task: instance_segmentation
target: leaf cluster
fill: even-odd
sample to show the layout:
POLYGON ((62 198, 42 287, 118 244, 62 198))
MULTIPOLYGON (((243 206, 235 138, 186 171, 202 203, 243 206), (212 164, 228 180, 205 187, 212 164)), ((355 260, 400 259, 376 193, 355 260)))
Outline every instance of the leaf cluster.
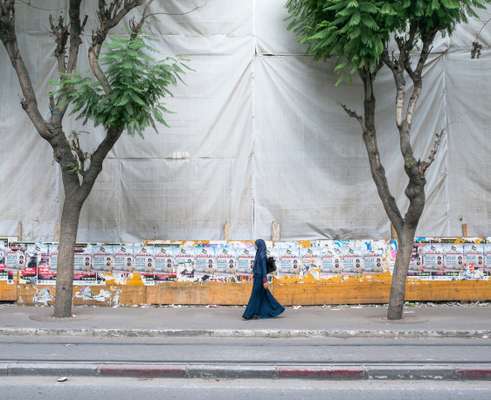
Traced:
POLYGON ((93 78, 83 77, 78 74, 68 74, 61 77, 56 94, 71 105, 73 113, 79 118, 83 118, 85 123, 89 120, 93 121, 96 126, 101 125, 107 128, 125 129, 131 135, 138 134, 142 136, 144 130, 152 125, 155 129, 155 120, 167 126, 164 116, 169 111, 162 102, 163 97, 172 95, 169 87, 176 85, 187 68, 180 60, 170 57, 157 62, 152 55, 153 50, 148 43, 148 39, 141 34, 132 36, 116 36, 109 39, 101 58, 101 63, 111 88, 110 93, 105 93, 101 84, 93 78))
POLYGON ((286 6, 289 13, 289 29, 295 33, 299 41, 307 46, 308 53, 318 59, 335 58, 337 71, 352 73, 361 70, 374 71, 379 64, 381 56, 388 45, 390 38, 395 35, 405 35, 412 27, 418 39, 435 32, 452 33, 457 23, 467 21, 468 16, 475 16, 476 9, 485 7, 489 0, 330 0, 288 0, 286 6))

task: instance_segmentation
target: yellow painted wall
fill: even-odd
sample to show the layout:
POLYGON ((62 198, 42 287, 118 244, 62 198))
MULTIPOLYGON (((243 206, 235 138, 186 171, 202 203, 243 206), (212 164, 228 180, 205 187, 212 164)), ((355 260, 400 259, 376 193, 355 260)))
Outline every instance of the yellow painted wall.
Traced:
MULTIPOLYGON (((74 304, 110 306, 115 305, 164 304, 202 305, 212 304, 219 305, 242 305, 247 303, 251 289, 251 283, 231 283, 209 282, 202 283, 180 282, 170 282, 154 286, 128 285, 123 286, 119 285, 74 287, 74 304)), ((283 305, 360 304, 377 304, 387 303, 390 290, 390 276, 380 276, 369 279, 363 278, 336 279, 321 281, 289 282, 274 280, 271 291, 283 305)), ((406 298, 409 301, 491 301, 491 281, 436 281, 408 280, 406 298)), ((20 304, 30 305, 43 302, 52 303, 55 296, 55 286, 27 285, 8 285, 0 283, 0 301, 16 301, 20 304), (49 294, 47 298, 46 290, 49 294)))

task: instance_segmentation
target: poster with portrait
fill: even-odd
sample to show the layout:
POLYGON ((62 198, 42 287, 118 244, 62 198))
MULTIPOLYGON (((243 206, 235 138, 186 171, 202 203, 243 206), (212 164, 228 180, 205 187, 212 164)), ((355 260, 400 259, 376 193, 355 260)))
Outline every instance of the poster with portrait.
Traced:
POLYGON ((441 245, 443 249, 444 254, 445 274, 446 276, 455 278, 461 276, 464 271, 464 245, 456 243, 446 243, 441 245))
POLYGON ((491 276, 491 240, 488 240, 488 243, 484 244, 484 264, 485 262, 484 268, 484 272, 486 276, 491 276))
POLYGON ((444 261, 444 254, 443 245, 439 243, 427 243, 422 245, 423 267, 425 273, 434 278, 440 277, 444 276, 445 272, 444 261))
POLYGON ((216 272, 215 246, 211 244, 207 243, 201 243, 197 242, 194 247, 195 261, 195 278, 205 280, 213 280, 216 272))
POLYGON ((18 269, 18 265, 17 258, 19 254, 16 255, 15 260, 8 260, 9 256, 11 253, 8 238, 0 238, 0 280, 8 283, 13 284, 18 269))
POLYGON ((154 244, 153 247, 153 251, 155 263, 155 282, 175 281, 177 277, 174 258, 177 253, 179 249, 179 245, 175 244, 154 244))
POLYGON ((95 285, 98 283, 97 274, 95 270, 93 265, 94 259, 94 254, 98 253, 100 245, 94 244, 77 244, 75 248, 74 267, 75 265, 74 274, 74 285, 95 285))
POLYGON ((153 285, 155 282, 155 271, 156 273, 153 251, 153 246, 140 243, 135 244, 134 251, 134 271, 139 273, 143 280, 146 285, 153 285))
POLYGON ((290 276, 299 277, 301 274, 301 267, 300 252, 296 242, 275 242, 273 249, 273 254, 276 259, 277 271, 277 275, 281 277, 286 276, 290 276))
POLYGON ((363 271, 363 257, 365 250, 363 241, 352 240, 348 241, 342 240, 344 241, 335 241, 335 246, 338 248, 341 255, 342 273, 345 275, 360 275, 363 271))
POLYGON ((368 274, 378 274, 384 272, 383 263, 383 259, 386 252, 387 242, 383 240, 364 240, 361 244, 361 250, 360 252, 363 258, 363 273, 368 274))
POLYGON ((104 273, 108 268, 112 268, 112 252, 111 245, 102 243, 95 243, 91 244, 92 256, 92 266, 93 270, 97 273, 104 273))
POLYGON ((38 284, 49 285, 56 285, 56 274, 58 263, 58 243, 36 243, 33 247, 32 254, 30 250, 32 248, 28 245, 27 253, 29 253, 28 264, 34 263, 34 258, 37 262, 38 276, 38 284))
POLYGON ((38 273, 38 265, 40 258, 40 254, 41 250, 37 247, 35 243, 10 242, 6 259, 8 268, 18 270, 19 274, 20 283, 30 283, 34 284, 37 283, 38 273))
POLYGON ((464 261, 467 269, 473 270, 473 272, 477 274, 477 273, 484 274, 484 244, 478 243, 464 243, 463 248, 464 246, 464 261))
POLYGON ((237 278, 240 280, 248 280, 252 279, 254 260, 256 250, 255 245, 253 241, 235 241, 230 243, 234 246, 237 257, 237 264, 236 268, 237 272, 237 278))
POLYGON ((299 255, 301 262, 302 271, 302 275, 305 275, 318 269, 320 265, 321 261, 320 251, 320 247, 315 246, 311 243, 307 244, 302 242, 299 248, 299 255))
POLYGON ((325 240, 321 241, 318 241, 318 246, 316 246, 321 257, 320 262, 320 278, 327 278, 337 274, 340 270, 340 260, 339 255, 335 254, 334 247, 334 242, 331 240, 325 240), (335 269, 335 259, 337 267, 335 269))
POLYGON ((194 247, 193 242, 186 241, 182 243, 179 247, 175 258, 177 275, 177 279, 185 281, 195 280, 195 251, 194 247))
POLYGON ((237 271, 237 263, 235 249, 236 248, 229 243, 225 242, 216 245, 215 249, 216 269, 216 275, 218 280, 233 281, 236 279, 237 271))
POLYGON ((134 272, 134 254, 133 256, 134 245, 130 243, 123 243, 114 245, 113 250, 114 266, 113 264, 113 275, 117 281, 123 281, 128 274, 134 272))
POLYGON ((0 239, 0 281, 6 281, 10 283, 12 282, 14 275, 14 271, 16 270, 7 267, 6 261, 6 257, 8 250, 8 241, 6 240, 0 239))
POLYGON ((422 249, 423 245, 420 243, 414 243, 412 249, 411 257, 409 266, 408 275, 409 276, 424 278, 427 277, 431 277, 431 274, 429 272, 425 272, 423 262, 423 258, 422 249))
POLYGON ((74 271, 75 275, 79 274, 90 267, 92 263, 92 257, 91 250, 88 244, 81 243, 77 243, 74 248, 74 271))

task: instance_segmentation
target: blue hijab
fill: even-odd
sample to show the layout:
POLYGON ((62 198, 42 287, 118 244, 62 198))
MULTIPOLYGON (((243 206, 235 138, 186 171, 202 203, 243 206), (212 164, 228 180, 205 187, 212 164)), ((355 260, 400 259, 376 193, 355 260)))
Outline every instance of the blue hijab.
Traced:
POLYGON ((267 249, 265 241, 262 239, 258 239, 255 241, 256 247, 256 254, 254 262, 254 269, 256 273, 260 273, 262 275, 266 273, 266 267, 267 249))
POLYGON ((257 250, 256 251, 256 258, 261 257, 261 258, 264 257, 266 258, 267 252, 266 244, 264 240, 262 239, 257 239, 255 242, 257 250))

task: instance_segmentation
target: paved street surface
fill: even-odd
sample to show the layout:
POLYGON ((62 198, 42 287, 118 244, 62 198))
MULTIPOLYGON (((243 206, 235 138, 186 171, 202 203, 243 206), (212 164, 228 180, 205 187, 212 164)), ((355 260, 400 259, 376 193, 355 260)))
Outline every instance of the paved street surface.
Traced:
POLYGON ((116 362, 135 363, 143 362, 147 363, 188 364, 269 364, 280 365, 293 364, 312 365, 343 364, 347 365, 374 364, 470 364, 491 365, 491 339, 466 338, 462 339, 454 338, 389 339, 379 338, 352 338, 348 339, 326 338, 300 338, 278 339, 256 338, 212 338, 202 337, 180 338, 102 338, 80 337, 22 337, 0 336, 0 363, 23 362, 48 362, 52 361, 106 363, 116 362))
POLYGON ((269 400, 273 399, 294 400, 326 399, 333 400, 489 400, 491 396, 491 382, 482 382, 386 381, 344 381, 305 381, 299 380, 281 381, 249 380, 194 380, 162 379, 144 380, 128 378, 70 378, 67 382, 59 383, 52 377, 7 377, 0 380, 1 400, 17 400, 21 399, 40 400, 66 399, 75 400, 131 400, 144 398, 146 400, 160 399, 221 400, 269 400))
POLYGON ((47 399, 120 400, 140 398, 233 400, 250 399, 344 399, 369 400, 454 399, 491 400, 491 308, 489 304, 442 305, 408 307, 403 321, 386 321, 386 307, 311 307, 289 308, 284 317, 271 320, 241 321, 242 307, 168 307, 114 308, 75 307, 75 318, 61 320, 52 318, 52 308, 0 305, 0 376, 0 399, 47 399), (68 382, 58 383, 56 378, 68 375, 68 382), (213 336, 221 330, 223 335, 213 336))

